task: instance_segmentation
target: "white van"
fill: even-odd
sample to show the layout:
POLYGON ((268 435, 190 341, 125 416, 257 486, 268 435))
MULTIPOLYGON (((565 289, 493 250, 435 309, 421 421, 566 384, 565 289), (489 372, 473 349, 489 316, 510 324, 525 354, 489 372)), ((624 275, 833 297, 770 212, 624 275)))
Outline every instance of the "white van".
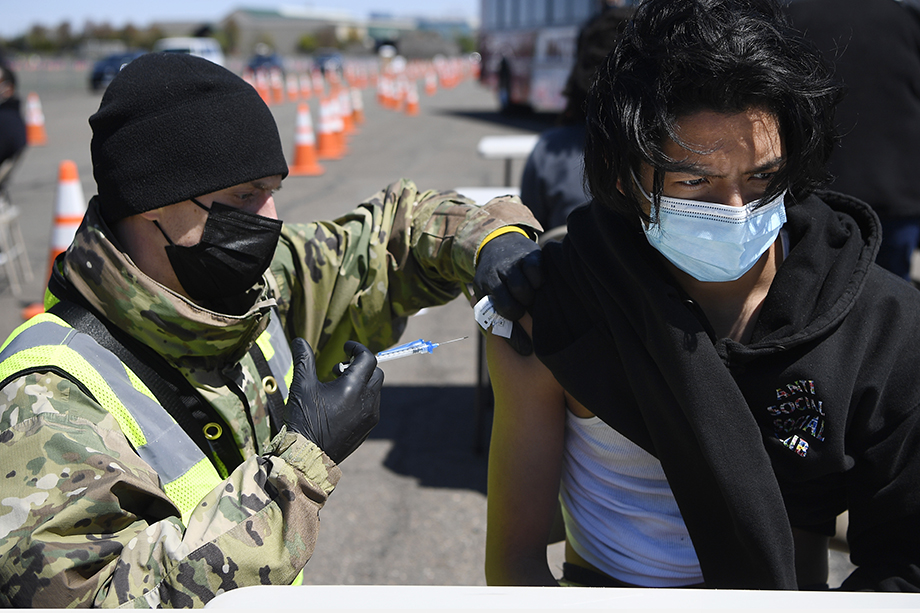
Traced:
POLYGON ((154 45, 153 51, 158 52, 183 53, 205 58, 219 65, 224 66, 224 56, 220 45, 217 40, 210 38, 186 37, 170 37, 157 40, 154 45))

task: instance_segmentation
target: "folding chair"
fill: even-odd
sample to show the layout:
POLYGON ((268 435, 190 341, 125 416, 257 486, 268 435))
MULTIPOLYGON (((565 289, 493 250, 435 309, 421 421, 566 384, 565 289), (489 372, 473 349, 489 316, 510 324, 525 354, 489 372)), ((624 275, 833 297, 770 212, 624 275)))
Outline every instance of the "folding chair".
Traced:
POLYGON ((4 161, 0 166, 0 266, 4 269, 11 289, 15 297, 20 297, 22 292, 21 280, 25 282, 30 282, 34 279, 24 240, 19 223, 19 209, 10 202, 7 186, 13 171, 19 163, 22 153, 4 161))

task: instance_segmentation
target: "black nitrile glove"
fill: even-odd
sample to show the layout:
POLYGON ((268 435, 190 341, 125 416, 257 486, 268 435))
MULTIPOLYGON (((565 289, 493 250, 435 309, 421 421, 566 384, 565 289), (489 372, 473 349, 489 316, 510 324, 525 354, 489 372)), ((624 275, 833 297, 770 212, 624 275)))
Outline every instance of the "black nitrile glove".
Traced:
POLYGON ((533 302, 536 290, 542 285, 542 253, 539 246, 529 238, 517 232, 509 232, 490 240, 480 251, 474 278, 474 288, 476 297, 480 299, 488 294, 491 298, 493 307, 497 313, 514 323, 511 337, 508 341, 518 354, 525 355, 532 354, 532 344, 530 338, 517 322, 533 302))
POLYGON ((380 392, 384 377, 383 372, 376 367, 376 357, 364 346, 352 340, 344 345, 347 354, 353 357, 351 365, 340 377, 328 383, 322 383, 317 378, 313 351, 303 339, 297 338, 293 341, 294 371, 290 393, 284 411, 284 419, 288 428, 301 434, 322 449, 334 462, 339 463, 347 457, 362 443, 379 420, 380 392))
POLYGON ((478 298, 489 295, 495 310, 508 320, 516 321, 522 317, 525 311, 533 302, 535 290, 542 286, 541 251, 536 242, 517 232, 509 232, 491 240, 483 246, 478 259, 473 284, 478 298))

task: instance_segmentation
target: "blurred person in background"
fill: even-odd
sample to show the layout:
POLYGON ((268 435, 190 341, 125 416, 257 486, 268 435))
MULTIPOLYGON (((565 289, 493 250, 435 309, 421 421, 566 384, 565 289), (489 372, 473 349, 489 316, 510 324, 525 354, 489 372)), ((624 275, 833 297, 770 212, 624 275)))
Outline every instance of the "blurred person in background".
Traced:
POLYGON ((569 75, 564 92, 567 102, 558 120, 558 126, 542 133, 525 164, 521 181, 521 200, 533 211, 536 218, 547 231, 565 226, 566 219, 572 210, 588 201, 584 185, 585 99, 597 68, 613 47, 632 10, 609 7, 599 15, 591 19, 579 33, 575 63, 569 75))
POLYGON ((26 128, 21 111, 20 102, 16 89, 16 78, 11 68, 0 57, 0 164, 7 160, 15 157, 23 151, 27 143, 26 128))
POLYGON ((215 63, 189 55, 153 53, 130 62, 111 82, 90 122, 93 171, 97 189, 71 247, 55 261, 45 300, 47 312, 29 320, 13 333, 0 354, 0 460, 4 473, 0 506, 0 604, 16 607, 200 607, 220 593, 242 586, 292 583, 314 552, 321 509, 341 476, 339 464, 363 442, 378 420, 382 376, 373 353, 395 343, 413 312, 453 300, 469 282, 488 294, 501 295, 507 280, 527 278, 520 259, 539 252, 531 236, 540 228, 517 199, 497 199, 481 207, 453 192, 420 191, 411 181, 398 180, 335 221, 282 224, 272 198, 288 171, 275 121, 254 87, 215 63), (337 379, 332 372, 339 362, 352 363, 337 379))
POLYGON ((830 159, 829 169, 834 178, 829 188, 861 199, 874 209, 882 222, 882 240, 876 262, 909 281, 912 254, 920 245, 920 184, 917 180, 917 170, 920 166, 920 10, 915 0, 794 0, 787 8, 793 24, 817 45, 833 68, 835 77, 844 85, 846 95, 837 109, 837 125, 842 139, 830 159))

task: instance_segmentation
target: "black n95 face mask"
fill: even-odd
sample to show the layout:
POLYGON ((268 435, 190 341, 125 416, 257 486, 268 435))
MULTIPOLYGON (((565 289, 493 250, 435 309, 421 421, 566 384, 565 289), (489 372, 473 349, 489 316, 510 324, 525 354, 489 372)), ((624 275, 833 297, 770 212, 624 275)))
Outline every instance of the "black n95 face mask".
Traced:
POLYGON ((167 255, 180 284, 191 298, 202 301, 217 301, 244 293, 257 283, 271 262, 280 236, 282 222, 215 202, 208 208, 193 198, 192 202, 209 213, 199 243, 192 246, 175 245, 155 220, 154 222, 169 243, 165 248, 167 255))

